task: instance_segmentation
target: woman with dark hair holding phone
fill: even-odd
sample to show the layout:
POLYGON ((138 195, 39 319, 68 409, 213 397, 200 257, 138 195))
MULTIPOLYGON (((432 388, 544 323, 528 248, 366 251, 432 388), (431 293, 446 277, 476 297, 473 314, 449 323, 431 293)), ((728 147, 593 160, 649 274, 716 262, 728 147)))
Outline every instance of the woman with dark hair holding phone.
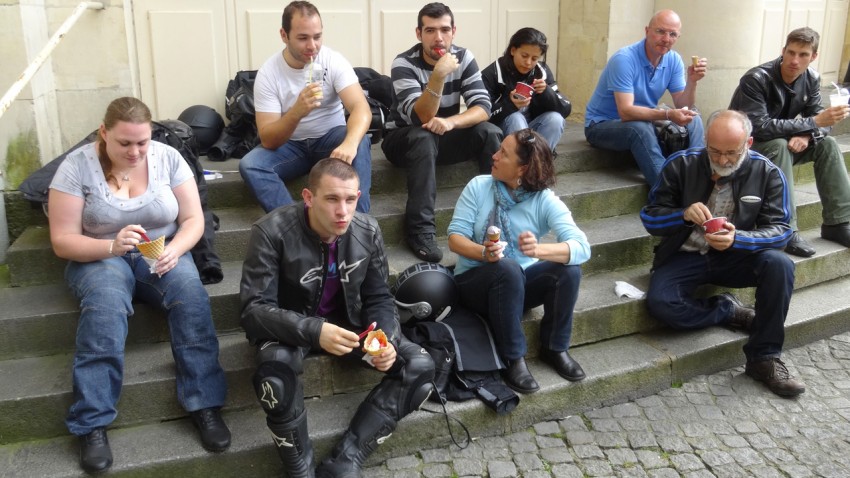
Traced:
POLYGON ((448 231, 449 249, 459 255, 455 271, 460 304, 485 317, 489 322, 499 354, 508 367, 502 374, 506 384, 520 393, 532 393, 540 388, 525 364, 527 345, 521 322, 524 310, 543 305, 544 312, 539 328, 540 358, 566 380, 577 381, 586 377, 583 368, 568 354, 574 310, 581 278, 581 264, 590 259, 590 247, 585 233, 576 225, 568 208, 551 188, 555 181, 555 171, 552 152, 542 136, 527 128, 506 136, 493 159, 491 175, 476 176, 467 184, 458 200, 448 231), (542 243, 538 239, 550 233, 555 240, 542 243))
POLYGON ((505 136, 522 129, 529 128, 541 134, 554 152, 564 129, 564 119, 571 113, 571 102, 559 92, 553 73, 545 63, 548 46, 545 34, 533 28, 525 27, 513 34, 503 55, 482 71, 482 78, 491 99, 492 111, 490 122, 501 127, 505 136))

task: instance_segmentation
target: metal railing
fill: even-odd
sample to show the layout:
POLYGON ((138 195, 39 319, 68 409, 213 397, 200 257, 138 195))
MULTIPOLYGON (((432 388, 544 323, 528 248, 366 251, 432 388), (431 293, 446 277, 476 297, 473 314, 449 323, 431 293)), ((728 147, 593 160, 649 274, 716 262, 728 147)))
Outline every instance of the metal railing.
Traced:
POLYGON ((102 2, 81 2, 72 13, 52 36, 47 43, 24 71, 21 76, 0 99, 0 119, 6 112, 22 90, 30 81, 62 39, 87 9, 101 10, 105 8, 102 2))

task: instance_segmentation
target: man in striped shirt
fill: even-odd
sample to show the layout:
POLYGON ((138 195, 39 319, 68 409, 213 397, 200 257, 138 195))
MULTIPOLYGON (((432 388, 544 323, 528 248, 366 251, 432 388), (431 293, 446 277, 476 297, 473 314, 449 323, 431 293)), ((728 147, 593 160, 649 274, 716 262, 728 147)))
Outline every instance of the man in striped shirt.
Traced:
POLYGON ((416 33, 419 43, 396 57, 392 63, 393 103, 382 148, 388 160, 397 166, 407 168, 408 197, 405 215, 405 231, 407 243, 418 258, 430 262, 439 262, 442 258, 442 252, 436 242, 436 230, 434 210, 436 194, 435 164, 450 164, 476 158, 481 173, 489 174, 491 170, 491 157, 499 148, 502 134, 500 128, 488 122, 491 110, 491 103, 472 52, 452 44, 456 29, 451 8, 436 1, 425 6, 419 12, 416 33), (462 97, 467 108, 462 112, 460 106, 462 97))

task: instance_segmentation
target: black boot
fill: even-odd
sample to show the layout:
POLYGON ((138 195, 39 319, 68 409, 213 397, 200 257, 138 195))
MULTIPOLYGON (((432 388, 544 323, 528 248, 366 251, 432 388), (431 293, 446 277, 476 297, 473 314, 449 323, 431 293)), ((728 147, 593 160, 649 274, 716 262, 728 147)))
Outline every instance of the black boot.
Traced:
POLYGON ((313 463, 313 452, 312 443, 308 434, 306 409, 293 421, 285 424, 275 423, 267 419, 267 423, 270 430, 279 455, 283 463, 285 476, 292 478, 314 478, 313 463))
POLYGON ((80 465, 87 473, 94 474, 105 471, 112 466, 113 460, 110 447, 105 428, 97 428, 87 434, 79 437, 80 449, 80 465))
POLYGON ((369 401, 361 404, 342 438, 332 451, 330 457, 324 460, 316 471, 317 478, 360 478, 362 465, 371 453, 393 433, 397 422, 375 407, 369 401))

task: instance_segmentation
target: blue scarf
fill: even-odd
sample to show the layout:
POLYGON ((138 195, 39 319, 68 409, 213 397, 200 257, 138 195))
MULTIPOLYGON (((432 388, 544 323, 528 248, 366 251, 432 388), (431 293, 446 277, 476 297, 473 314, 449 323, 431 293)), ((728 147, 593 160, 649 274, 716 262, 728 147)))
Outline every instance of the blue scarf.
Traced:
POLYGON ((500 228, 501 232, 500 240, 507 242, 504 252, 505 257, 518 257, 521 253, 517 247, 517 243, 514 239, 514 234, 511 228, 511 222, 508 214, 512 207, 531 197, 535 193, 526 191, 521 186, 512 191, 501 181, 493 178, 494 206, 489 215, 489 221, 483 225, 482 237, 486 239, 487 235, 486 231, 490 224, 500 228))

